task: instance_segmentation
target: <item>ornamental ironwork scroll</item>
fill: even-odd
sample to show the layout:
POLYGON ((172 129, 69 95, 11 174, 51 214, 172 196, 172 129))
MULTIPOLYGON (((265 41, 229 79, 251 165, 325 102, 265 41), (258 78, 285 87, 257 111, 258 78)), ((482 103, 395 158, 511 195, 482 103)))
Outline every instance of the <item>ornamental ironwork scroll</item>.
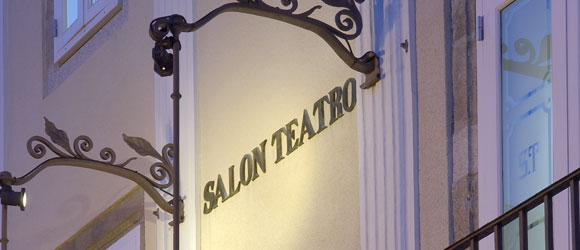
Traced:
MULTIPOLYGON (((125 167, 137 157, 133 157, 121 162, 117 162, 114 150, 108 147, 101 149, 99 153, 100 159, 94 159, 86 156, 94 147, 93 141, 88 136, 82 135, 75 138, 71 146, 69 139, 65 131, 59 129, 45 117, 45 131, 50 140, 40 136, 32 136, 27 143, 27 148, 29 153, 33 158, 40 159, 44 158, 49 150, 57 157, 48 158, 22 177, 14 178, 8 172, 3 172, 0 179, 4 184, 17 186, 25 184, 46 168, 54 166, 70 166, 91 169, 116 175, 131 180, 140 186, 155 202, 160 208, 169 213, 173 214, 173 200, 168 201, 159 192, 163 192, 173 199, 173 195, 167 191, 172 185, 174 181, 174 171, 172 161, 175 150, 173 144, 166 144, 163 148, 161 153, 157 152, 147 140, 139 137, 133 137, 123 134, 123 140, 142 157, 153 157, 156 161, 150 167, 150 178, 136 171, 125 167)), ((180 210, 181 216, 184 210, 180 210)))
MULTIPOLYGON (((336 14, 334 19, 335 25, 330 25, 311 16, 324 7, 320 5, 316 5, 305 11, 298 13, 298 0, 279 0, 281 6, 273 6, 262 0, 240 0, 236 2, 225 4, 215 9, 194 23, 187 23, 183 16, 175 15, 157 18, 151 22, 149 32, 152 39, 160 44, 168 44, 167 40, 175 38, 182 32, 195 32, 220 14, 228 12, 238 12, 270 18, 291 24, 313 32, 319 36, 331 47, 341 60, 354 70, 365 74, 366 78, 361 88, 370 88, 378 82, 380 75, 378 57, 372 50, 359 57, 355 56, 348 41, 358 38, 362 31, 362 17, 355 4, 364 2, 364 0, 321 0, 321 2, 331 7, 340 9, 336 14), (167 37, 170 31, 174 37, 167 37), (344 40, 346 45, 340 41, 344 40)), ((169 49, 169 45, 164 48, 169 49)))

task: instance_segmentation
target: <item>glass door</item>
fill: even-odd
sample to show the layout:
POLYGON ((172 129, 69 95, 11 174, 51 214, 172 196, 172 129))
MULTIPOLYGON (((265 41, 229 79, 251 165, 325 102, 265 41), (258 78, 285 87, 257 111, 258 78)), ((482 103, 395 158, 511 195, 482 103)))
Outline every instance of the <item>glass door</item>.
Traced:
MULTIPOLYGON (((551 5, 550 0, 515 0, 500 10, 501 72, 501 87, 502 179, 503 213, 508 211, 551 184, 553 180, 553 123, 552 100, 551 5)), ((541 205, 528 213, 530 249, 544 249, 544 211, 541 205)), ((519 249, 518 228, 518 220, 515 220, 504 228, 504 249, 519 249)))
MULTIPOLYGON (((568 152, 577 149, 577 132, 569 132, 569 126, 577 126, 576 118, 578 93, 570 94, 569 89, 577 90, 577 81, 572 81, 570 66, 570 59, 578 61, 578 55, 571 58, 569 43, 579 40, 570 35, 578 35, 577 30, 571 33, 570 29, 579 25, 570 21, 579 12, 569 6, 579 7, 575 1, 527 0, 477 0, 477 15, 483 17, 484 36, 477 43, 478 87, 478 172, 479 224, 484 225, 569 173, 571 161, 568 152)), ((528 232, 530 249, 544 249, 544 208, 539 206, 528 212, 528 232)), ((504 249, 519 249, 519 232, 517 219, 504 227, 503 243, 504 249)), ((562 197, 564 201, 554 208, 554 220, 565 227, 568 219, 567 197, 562 197)), ((568 233, 558 233, 556 229, 556 249, 568 249, 568 233)))

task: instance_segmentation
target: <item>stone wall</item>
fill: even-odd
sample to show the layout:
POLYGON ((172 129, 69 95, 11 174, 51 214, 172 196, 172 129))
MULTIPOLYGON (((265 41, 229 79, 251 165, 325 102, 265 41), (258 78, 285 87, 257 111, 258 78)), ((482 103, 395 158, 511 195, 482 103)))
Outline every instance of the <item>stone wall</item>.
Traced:
POLYGON ((445 249, 453 239, 453 218, 451 196, 451 179, 453 171, 451 143, 452 105, 452 90, 450 50, 449 17, 450 10, 448 0, 417 0, 416 13, 416 27, 418 112, 419 193, 420 213, 420 239, 421 249, 445 249))
POLYGON ((451 0, 451 20, 452 46, 451 55, 452 64, 453 106, 453 117, 451 126, 453 147, 453 178, 452 191, 454 240, 459 240, 478 228, 477 215, 477 135, 476 64, 476 5, 475 0, 451 0))
POLYGON ((477 215, 477 140, 476 73, 475 0, 416 0, 417 85, 418 93, 419 172, 419 182, 421 249, 442 249, 478 228, 477 215))

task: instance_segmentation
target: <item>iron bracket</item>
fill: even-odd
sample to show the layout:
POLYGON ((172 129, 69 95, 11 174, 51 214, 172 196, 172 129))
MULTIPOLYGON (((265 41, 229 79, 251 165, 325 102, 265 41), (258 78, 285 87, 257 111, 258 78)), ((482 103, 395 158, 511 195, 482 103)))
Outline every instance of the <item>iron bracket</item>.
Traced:
MULTIPOLYGON (((100 160, 93 159, 85 155, 93 149, 93 141, 87 136, 81 135, 76 138, 71 146, 66 132, 55 127, 52 122, 45 118, 45 131, 52 141, 40 136, 32 136, 27 143, 27 148, 30 155, 37 160, 43 158, 49 150, 57 156, 44 161, 22 177, 13 177, 11 173, 6 171, 0 173, 0 184, 20 186, 28 182, 45 169, 54 166, 68 166, 91 169, 119 176, 134 182, 144 190, 163 211, 173 214, 173 195, 166 190, 174 184, 174 169, 171 159, 175 153, 175 148, 173 144, 166 144, 161 153, 157 152, 147 140, 139 137, 133 137, 123 134, 124 141, 141 156, 148 156, 157 160, 150 167, 151 178, 125 167, 137 157, 130 158, 123 162, 116 164, 116 154, 111 148, 105 147, 100 152, 100 160), (171 200, 167 201, 159 192, 165 193, 171 200)), ((180 197, 180 217, 183 221, 183 201, 180 197)))
POLYGON ((184 17, 179 15, 172 15, 154 19, 150 24, 149 36, 158 44, 171 32, 174 38, 181 32, 195 32, 220 14, 228 12, 236 12, 250 14, 269 18, 280 21, 311 31, 320 37, 328 44, 344 63, 354 70, 365 74, 365 79, 361 87, 369 88, 375 85, 380 79, 380 72, 377 55, 373 51, 369 51, 360 57, 355 56, 350 46, 349 41, 354 39, 362 33, 362 17, 355 4, 364 2, 364 0, 322 0, 322 2, 332 7, 340 8, 335 17, 335 27, 310 16, 323 6, 315 5, 308 10, 297 14, 298 0, 281 0, 281 6, 272 6, 261 0, 240 0, 236 2, 225 4, 215 9, 194 23, 187 23, 184 17))

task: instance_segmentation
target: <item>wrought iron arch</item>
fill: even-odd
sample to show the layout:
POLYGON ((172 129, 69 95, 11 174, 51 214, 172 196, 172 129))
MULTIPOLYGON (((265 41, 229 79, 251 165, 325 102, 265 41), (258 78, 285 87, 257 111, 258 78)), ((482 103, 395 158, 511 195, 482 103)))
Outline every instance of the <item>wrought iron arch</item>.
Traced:
MULTIPOLYGON (((45 117, 45 131, 50 140, 40 136, 33 136, 28 140, 27 147, 29 154, 36 159, 42 159, 49 151, 56 156, 46 160, 21 177, 13 177, 11 173, 7 172, 0 173, 0 180, 1 184, 19 186, 25 184, 47 168, 55 166, 69 166, 90 169, 111 174, 131 180, 142 188, 154 201, 161 209, 171 214, 175 212, 172 206, 172 200, 166 201, 161 192, 172 198, 175 196, 167 190, 173 185, 175 176, 172 160, 175 154, 175 146, 167 143, 163 148, 161 153, 157 152, 149 142, 142 138, 123 135, 124 141, 141 156, 148 156, 157 160, 150 167, 151 178, 126 167, 131 162, 137 158, 133 157, 121 162, 116 162, 116 154, 113 149, 106 147, 99 152, 100 161, 85 155, 93 149, 93 142, 90 137, 83 135, 76 137, 71 146, 69 139, 65 131, 59 129, 45 117)), ((183 217, 183 206, 178 213, 183 217)))
POLYGON ((358 37, 362 31, 362 17, 355 4, 364 2, 364 0, 320 0, 325 4, 342 9, 335 14, 335 27, 311 16, 316 11, 323 8, 318 4, 304 12, 297 13, 298 5, 298 0, 280 0, 283 8, 271 6, 262 0, 239 0, 235 2, 225 4, 215 9, 194 23, 188 23, 182 15, 173 15, 157 18, 151 22, 149 32, 151 38, 156 42, 157 48, 161 47, 167 50, 171 48, 172 41, 178 40, 179 34, 183 32, 194 32, 200 29, 219 15, 228 12, 236 12, 265 17, 284 22, 311 31, 320 37, 330 46, 340 59, 352 69, 365 74, 365 80, 361 86, 363 88, 369 88, 375 85, 379 80, 380 74, 378 57, 373 51, 369 51, 360 57, 355 56, 348 42, 358 37), (342 43, 340 39, 345 40, 347 47, 342 43), (167 36, 171 33, 172 37, 167 36))

